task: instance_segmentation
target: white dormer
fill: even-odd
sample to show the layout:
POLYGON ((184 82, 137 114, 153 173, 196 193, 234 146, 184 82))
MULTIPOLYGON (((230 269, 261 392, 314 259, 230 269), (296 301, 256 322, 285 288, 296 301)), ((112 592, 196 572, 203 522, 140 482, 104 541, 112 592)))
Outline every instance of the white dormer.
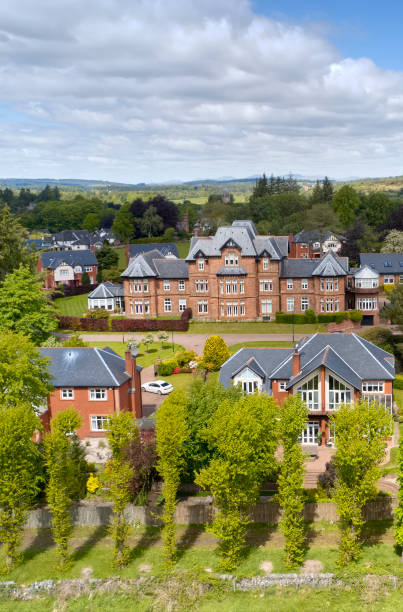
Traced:
POLYGON ((375 288, 379 287, 379 273, 375 270, 370 268, 369 266, 365 265, 356 272, 353 277, 354 279, 354 286, 357 288, 375 288))
POLYGON ((257 390, 260 392, 262 387, 263 381, 261 377, 259 376, 249 368, 246 367, 238 373, 234 378, 234 385, 236 386, 240 383, 242 390, 248 394, 250 394, 257 390))

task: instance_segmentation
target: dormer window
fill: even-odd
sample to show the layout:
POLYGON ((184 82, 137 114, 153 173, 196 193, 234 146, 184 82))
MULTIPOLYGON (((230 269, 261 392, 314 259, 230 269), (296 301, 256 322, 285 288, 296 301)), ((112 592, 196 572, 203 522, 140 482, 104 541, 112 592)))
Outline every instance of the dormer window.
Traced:
POLYGON ((225 255, 225 265, 228 266, 237 266, 238 264, 238 255, 233 252, 230 252, 225 255))
POLYGON ((262 261, 263 270, 266 271, 269 269, 269 259, 268 257, 264 257, 262 261))
POLYGON ((198 270, 200 271, 204 271, 204 269, 205 263, 204 258, 199 258, 198 261, 198 270))

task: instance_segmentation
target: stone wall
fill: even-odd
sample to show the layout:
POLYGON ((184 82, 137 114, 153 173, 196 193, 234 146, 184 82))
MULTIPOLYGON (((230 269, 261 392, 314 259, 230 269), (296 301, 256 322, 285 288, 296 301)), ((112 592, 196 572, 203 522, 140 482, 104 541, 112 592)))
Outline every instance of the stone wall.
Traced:
MULTIPOLYGON (((183 525, 194 524, 204 524, 212 521, 215 510, 210 497, 195 497, 178 503, 176 510, 176 522, 183 525)), ((73 523, 78 526, 100 526, 109 524, 112 514, 112 502, 106 502, 96 504, 83 502, 73 504, 72 513, 73 523)), ((306 503, 304 509, 304 521, 320 522, 318 521, 336 522, 338 518, 336 506, 332 501, 325 503, 306 503)), ((131 524, 152 525, 162 525, 158 515, 162 509, 128 504, 126 511, 127 518, 131 524)), ((393 510, 397 505, 397 497, 385 497, 384 499, 373 501, 367 504, 364 515, 366 520, 378 520, 393 519, 393 510)), ((275 524, 279 522, 281 515, 280 506, 275 503, 260 503, 252 508, 251 517, 253 522, 260 523, 275 524)), ((51 524, 51 514, 46 506, 30 511, 25 527, 34 529, 41 528, 49 528, 51 524)))

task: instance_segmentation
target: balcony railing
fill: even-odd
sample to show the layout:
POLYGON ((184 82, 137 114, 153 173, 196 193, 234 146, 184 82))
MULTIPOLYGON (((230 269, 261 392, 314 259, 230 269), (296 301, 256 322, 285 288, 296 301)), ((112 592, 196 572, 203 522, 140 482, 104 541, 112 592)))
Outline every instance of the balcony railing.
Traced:
POLYGON ((379 285, 378 287, 368 288, 359 287, 351 286, 347 286, 347 291, 356 294, 368 295, 369 294, 373 295, 375 294, 379 294, 380 290, 379 285))

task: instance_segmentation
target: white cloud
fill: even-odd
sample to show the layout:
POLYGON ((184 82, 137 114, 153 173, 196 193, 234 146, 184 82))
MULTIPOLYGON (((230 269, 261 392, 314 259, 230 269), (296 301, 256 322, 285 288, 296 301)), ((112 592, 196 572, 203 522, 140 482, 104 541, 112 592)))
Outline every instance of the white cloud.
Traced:
POLYGON ((0 129, 1 175, 104 178, 131 182, 227 175, 244 176, 264 171, 275 172, 325 173, 332 176, 397 174, 403 172, 400 165, 403 143, 403 73, 380 69, 368 58, 345 58, 315 29, 270 20, 253 14, 247 0, 204 0, 198 3, 187 0, 35 0, 18 0, 0 5, 0 75, 4 108, 0 129))

